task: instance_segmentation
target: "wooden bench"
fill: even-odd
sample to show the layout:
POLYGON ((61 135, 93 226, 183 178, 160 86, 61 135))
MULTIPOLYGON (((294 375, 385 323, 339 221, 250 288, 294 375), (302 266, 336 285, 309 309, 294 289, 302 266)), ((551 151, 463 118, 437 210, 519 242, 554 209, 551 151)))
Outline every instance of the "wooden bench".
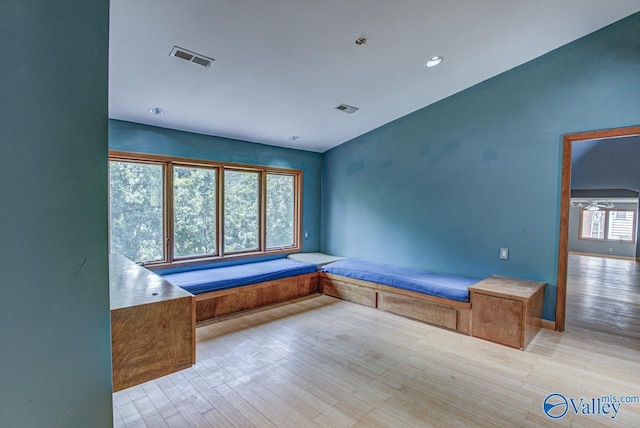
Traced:
POLYGON ((195 295, 195 305, 196 321, 198 322, 260 307, 280 303, 313 294, 318 292, 317 265, 282 258, 271 260, 246 263, 220 267, 215 266, 196 270, 168 273, 164 274, 165 279, 195 295))
MULTIPOLYGON (((541 328, 543 298, 545 283, 497 276, 493 276, 476 282, 467 286, 471 301, 460 301, 461 296, 453 294, 451 299, 406 289, 407 283, 396 282, 400 287, 387 285, 397 278, 401 278, 403 267, 398 277, 393 277, 393 266, 372 264, 368 262, 354 261, 359 264, 352 270, 348 265, 332 268, 330 264, 326 269, 342 273, 319 272, 319 290, 324 294, 397 314, 469 335, 524 350, 541 328), (350 277, 378 278, 387 284, 350 277), (372 267, 373 276, 365 271, 368 266, 372 267), (388 275, 384 270, 389 269, 388 275)), ((433 274, 434 283, 438 284, 438 274, 433 274)), ((457 277, 445 276, 444 283, 449 279, 457 277)), ((422 276, 415 283, 423 282, 422 276)))
POLYGON ((324 272, 319 272, 319 286, 322 293, 331 296, 361 304, 411 318, 459 332, 467 335, 471 335, 471 303, 458 301, 402 289, 386 285, 324 272))
POLYGON ((238 287, 201 294, 195 296, 196 320, 198 322, 264 306, 275 304, 318 293, 318 272, 301 275, 238 287))

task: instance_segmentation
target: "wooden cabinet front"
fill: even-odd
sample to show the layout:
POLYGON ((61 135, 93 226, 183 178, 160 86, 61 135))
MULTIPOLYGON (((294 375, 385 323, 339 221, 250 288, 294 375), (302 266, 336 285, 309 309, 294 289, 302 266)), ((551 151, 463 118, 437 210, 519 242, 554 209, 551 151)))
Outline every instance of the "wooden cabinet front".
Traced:
POLYGON ((542 321, 542 302, 545 283, 493 276, 469 287, 472 313, 472 336, 481 338, 523 350, 535 336, 541 327, 542 321))
POLYGON ((472 335, 517 348, 521 347, 523 324, 523 312, 522 303, 518 301, 475 293, 472 299, 472 335))

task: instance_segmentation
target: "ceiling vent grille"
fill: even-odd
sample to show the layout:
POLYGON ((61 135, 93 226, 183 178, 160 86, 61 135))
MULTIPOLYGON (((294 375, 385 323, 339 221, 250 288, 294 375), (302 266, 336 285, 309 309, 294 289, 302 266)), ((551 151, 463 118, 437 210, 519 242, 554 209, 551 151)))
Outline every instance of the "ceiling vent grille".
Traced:
POLYGON ((169 55, 171 56, 206 67, 210 67, 211 63, 215 60, 185 49, 175 46, 169 55))
POLYGON ((351 114, 355 113, 359 108, 351 106, 345 104, 341 104, 337 106, 336 109, 342 111, 346 113, 351 114))

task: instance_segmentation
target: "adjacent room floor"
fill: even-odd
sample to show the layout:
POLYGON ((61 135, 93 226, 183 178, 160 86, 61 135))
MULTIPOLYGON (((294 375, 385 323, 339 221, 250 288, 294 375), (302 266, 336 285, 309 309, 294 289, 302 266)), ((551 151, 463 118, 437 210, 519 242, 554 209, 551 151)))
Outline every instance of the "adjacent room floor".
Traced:
POLYGON ((609 258, 587 256, 570 254, 568 268, 566 326, 567 330, 578 330, 590 332, 601 337, 606 336, 614 340, 627 340, 630 346, 637 346, 640 342, 640 264, 633 261, 609 258))
POLYGON ((640 347, 638 343, 638 268, 635 262, 584 260, 571 256, 566 330, 563 334, 543 329, 524 352, 463 335, 356 304, 318 296, 197 327, 197 364, 189 369, 113 394, 115 427, 225 427, 287 427, 532 426, 640 426, 640 403, 623 403, 614 419, 609 415, 576 414, 571 408, 562 419, 552 420, 543 413, 542 403, 549 394, 556 393, 585 403, 603 396, 640 395, 640 347), (602 273, 586 268, 604 264, 618 267, 602 273), (636 309, 618 309, 621 300, 634 305, 636 309), (611 335, 603 325, 609 325, 619 334, 611 335))

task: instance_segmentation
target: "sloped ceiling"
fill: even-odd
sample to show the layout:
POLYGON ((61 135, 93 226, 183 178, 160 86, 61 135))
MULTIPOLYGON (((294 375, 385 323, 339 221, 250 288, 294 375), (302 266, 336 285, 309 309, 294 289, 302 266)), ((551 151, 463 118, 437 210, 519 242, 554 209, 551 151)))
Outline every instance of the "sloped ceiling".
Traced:
POLYGON ((323 0, 111 0, 109 113, 111 118, 292 148, 322 152, 369 131, 519 65, 640 10, 640 0, 482 0, 323 0), (209 68, 169 56, 175 45, 215 60, 209 68), (438 55, 445 57, 441 65, 426 69, 425 60, 438 55), (360 109, 349 115, 334 108, 343 102, 360 109), (149 108, 162 107, 164 114, 152 115, 149 108), (354 43, 360 37, 367 38, 364 45, 354 43))

